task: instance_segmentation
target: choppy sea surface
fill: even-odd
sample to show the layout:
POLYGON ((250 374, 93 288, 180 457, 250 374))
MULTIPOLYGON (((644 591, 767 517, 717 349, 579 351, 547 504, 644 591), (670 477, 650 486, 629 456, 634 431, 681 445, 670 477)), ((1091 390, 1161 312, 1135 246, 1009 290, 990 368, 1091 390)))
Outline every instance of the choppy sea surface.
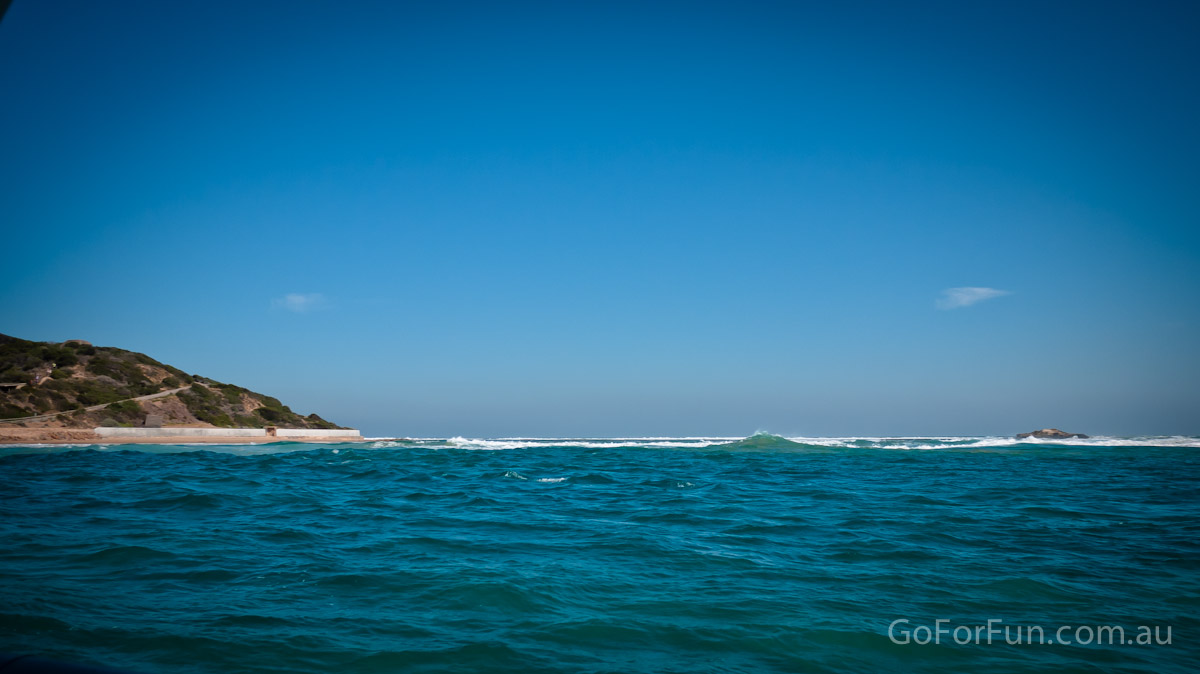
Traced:
POLYGON ((1173 437, 1021 442, 1000 438, 786 438, 759 434, 748 438, 422 440, 331 445, 0 447, 0 651, 159 673, 403 672, 1192 672, 1200 653, 1200 438, 1173 437))

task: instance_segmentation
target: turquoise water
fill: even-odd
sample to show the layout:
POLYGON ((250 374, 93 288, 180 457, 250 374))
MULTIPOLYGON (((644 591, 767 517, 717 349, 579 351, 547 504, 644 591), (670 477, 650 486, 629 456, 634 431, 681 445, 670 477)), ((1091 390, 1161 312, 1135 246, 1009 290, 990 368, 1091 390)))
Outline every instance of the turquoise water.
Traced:
POLYGON ((0 448, 0 650, 154 672, 782 672, 959 671, 1194 672, 1200 622, 1200 438, 1103 439, 1052 444, 993 439, 793 439, 757 436, 741 441, 714 439, 432 441, 327 445, 0 448), (1080 644, 1079 627, 1121 626, 1131 643, 1143 624, 1171 643, 1080 644), (1065 625, 1070 643, 1005 644, 1004 626, 1039 625, 1048 641, 1065 625), (954 643, 958 637, 991 619, 998 630, 991 643, 954 643), (896 643, 888 629, 897 640, 941 624, 945 632, 926 645, 896 643))

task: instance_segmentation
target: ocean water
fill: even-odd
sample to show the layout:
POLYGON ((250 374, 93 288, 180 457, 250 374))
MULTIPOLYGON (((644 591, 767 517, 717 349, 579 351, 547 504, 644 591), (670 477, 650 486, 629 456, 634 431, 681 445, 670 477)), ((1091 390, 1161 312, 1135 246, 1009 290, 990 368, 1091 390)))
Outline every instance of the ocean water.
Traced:
POLYGON ((1175 437, 1020 443, 1002 438, 790 439, 760 435, 745 439, 437 440, 329 445, 78 447, 0 447, 0 650, 152 673, 413 672, 1192 672, 1200 651, 1200 439, 1175 437))

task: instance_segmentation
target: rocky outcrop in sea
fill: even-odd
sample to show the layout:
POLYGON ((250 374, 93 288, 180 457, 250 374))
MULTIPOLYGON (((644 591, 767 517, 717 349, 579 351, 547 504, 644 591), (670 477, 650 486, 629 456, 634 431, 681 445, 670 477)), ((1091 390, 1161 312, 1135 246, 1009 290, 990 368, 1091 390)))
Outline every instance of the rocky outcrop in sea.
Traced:
POLYGON ((1063 439, 1076 438, 1085 439, 1090 436, 1080 433, 1069 433, 1055 428, 1052 428, 1017 434, 1014 438, 1019 439, 1033 438, 1040 439, 1063 439))

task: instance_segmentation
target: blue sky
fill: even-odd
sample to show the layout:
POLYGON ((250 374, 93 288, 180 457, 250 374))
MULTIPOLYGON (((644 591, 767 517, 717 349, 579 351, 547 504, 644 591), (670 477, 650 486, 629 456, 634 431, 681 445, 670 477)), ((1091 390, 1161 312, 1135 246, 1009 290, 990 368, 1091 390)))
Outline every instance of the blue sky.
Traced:
POLYGON ((75 338, 142 351, 187 370, 261 391, 374 435, 744 435, 760 429, 795 435, 1007 434, 1050 425, 1097 434, 1200 433, 1200 131, 1198 11, 1191 3, 993 3, 809 3, 158 3, 16 2, 0 26, 0 218, 6 254, 0 289, 0 332, 49 342, 75 338))

